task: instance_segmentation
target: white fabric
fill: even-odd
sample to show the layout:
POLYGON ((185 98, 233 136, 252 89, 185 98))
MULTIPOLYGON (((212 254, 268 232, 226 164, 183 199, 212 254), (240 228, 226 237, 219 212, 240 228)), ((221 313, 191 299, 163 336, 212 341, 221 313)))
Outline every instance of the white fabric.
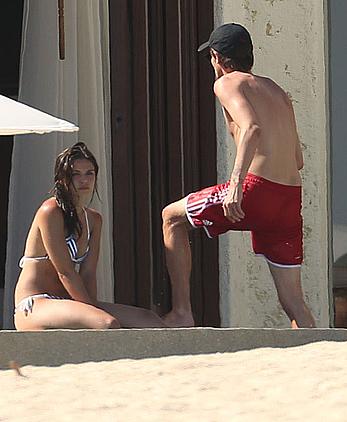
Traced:
POLYGON ((39 134, 48 133, 55 131, 74 132, 78 130, 78 127, 71 123, 57 118, 19 102, 4 96, 0 95, 0 135, 13 135, 35 133, 39 134))
POLYGON ((15 138, 13 151, 9 198, 8 233, 4 303, 4 328, 11 328, 13 324, 13 292, 19 274, 18 261, 24 250, 24 242, 34 214, 39 205, 47 196, 52 186, 54 161, 58 153, 78 140, 83 140, 95 155, 100 167, 98 188, 102 203, 96 199, 92 205, 95 209, 102 209, 103 221, 103 231, 98 270, 98 280, 99 300, 113 301, 112 198, 111 177, 110 130, 108 32, 108 0, 70 0, 65 3, 65 61, 59 61, 58 42, 57 0, 26 0, 24 7, 19 100, 78 124, 80 128, 80 134, 58 133, 36 136, 28 135, 23 143, 23 137, 15 138))

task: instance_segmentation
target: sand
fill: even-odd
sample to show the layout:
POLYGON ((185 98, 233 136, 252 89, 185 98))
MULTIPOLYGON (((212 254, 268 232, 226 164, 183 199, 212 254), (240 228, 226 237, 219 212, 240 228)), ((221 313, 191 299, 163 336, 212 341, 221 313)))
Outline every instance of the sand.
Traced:
POLYGON ((26 366, 20 369, 24 376, 19 376, 14 369, 0 371, 0 421, 36 422, 41 421, 138 421, 189 421, 250 421, 254 422, 265 421, 347 421, 347 342, 319 342, 298 347, 277 349, 273 348, 263 348, 240 352, 180 356, 135 360, 120 360, 108 362, 91 362, 79 364, 68 364, 57 367, 42 367, 26 366))

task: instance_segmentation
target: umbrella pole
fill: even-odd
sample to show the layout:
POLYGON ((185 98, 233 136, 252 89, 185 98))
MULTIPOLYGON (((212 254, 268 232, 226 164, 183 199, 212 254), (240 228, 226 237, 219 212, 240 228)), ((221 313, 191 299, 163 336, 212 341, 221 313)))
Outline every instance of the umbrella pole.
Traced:
POLYGON ((59 59, 64 61, 65 57, 65 38, 64 17, 64 0, 58 0, 58 11, 59 31, 59 59))

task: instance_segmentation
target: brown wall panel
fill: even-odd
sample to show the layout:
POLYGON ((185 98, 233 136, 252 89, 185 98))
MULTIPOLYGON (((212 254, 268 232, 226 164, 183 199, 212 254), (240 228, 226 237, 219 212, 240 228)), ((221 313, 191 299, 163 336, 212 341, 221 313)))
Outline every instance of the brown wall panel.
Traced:
MULTIPOLYGON (((212 89, 213 72, 196 52, 198 44, 207 38, 213 26, 213 0, 121 0, 110 4, 112 95, 112 140, 114 171, 114 220, 116 284, 116 300, 151 307, 162 314, 170 309, 170 286, 165 264, 161 227, 161 210, 167 204, 196 189, 216 183, 216 172, 215 107, 212 89)), ((197 324, 219 326, 218 243, 207 239, 199 233, 193 233, 193 243, 192 302, 197 324)))

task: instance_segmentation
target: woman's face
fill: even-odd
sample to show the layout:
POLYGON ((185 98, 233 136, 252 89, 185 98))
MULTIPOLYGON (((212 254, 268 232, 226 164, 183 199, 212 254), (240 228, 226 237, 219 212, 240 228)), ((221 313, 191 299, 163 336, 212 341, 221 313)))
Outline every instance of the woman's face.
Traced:
POLYGON ((96 177, 94 165, 87 159, 76 159, 72 164, 72 177, 71 182, 77 195, 81 199, 87 197, 89 198, 94 192, 96 177))

